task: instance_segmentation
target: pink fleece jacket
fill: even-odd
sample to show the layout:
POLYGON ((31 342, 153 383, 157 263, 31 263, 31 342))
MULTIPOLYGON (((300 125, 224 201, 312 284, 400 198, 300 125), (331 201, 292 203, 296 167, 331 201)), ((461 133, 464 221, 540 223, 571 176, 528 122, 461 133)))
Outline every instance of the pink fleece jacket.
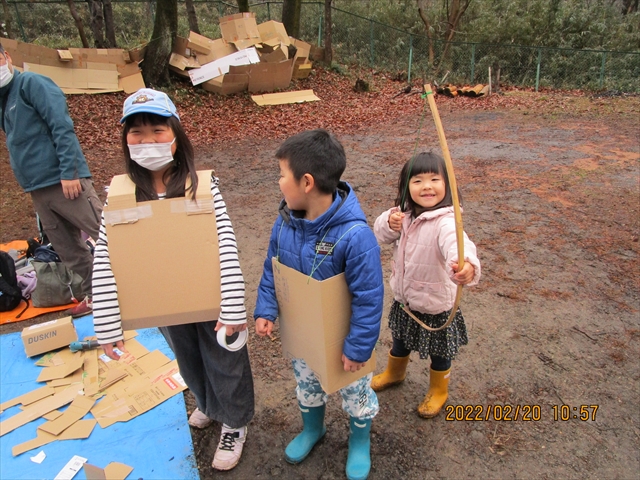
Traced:
MULTIPOLYGON (((375 221, 374 232, 378 242, 388 244, 395 242, 390 284, 395 300, 407 306, 412 310, 430 314, 437 314, 451 309, 454 303, 457 286, 452 280, 454 272, 451 266, 458 261, 453 206, 425 212, 412 221, 411 215, 406 214, 402 226, 402 235, 390 229, 388 220, 391 213, 398 210, 394 207, 381 214, 375 221)), ((476 246, 464 233, 464 251, 465 261, 471 263, 475 268, 475 276, 469 286, 476 285, 479 281, 481 274, 481 266, 476 254, 476 246)))

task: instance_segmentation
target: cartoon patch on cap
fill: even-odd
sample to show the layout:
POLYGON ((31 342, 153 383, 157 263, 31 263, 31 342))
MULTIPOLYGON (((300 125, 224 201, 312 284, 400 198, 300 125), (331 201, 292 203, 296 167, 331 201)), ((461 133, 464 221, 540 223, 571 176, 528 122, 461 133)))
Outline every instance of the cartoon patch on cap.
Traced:
POLYGON ((153 98, 149 96, 146 95, 148 94, 142 94, 138 96, 133 100, 132 104, 143 104, 153 100, 153 98))

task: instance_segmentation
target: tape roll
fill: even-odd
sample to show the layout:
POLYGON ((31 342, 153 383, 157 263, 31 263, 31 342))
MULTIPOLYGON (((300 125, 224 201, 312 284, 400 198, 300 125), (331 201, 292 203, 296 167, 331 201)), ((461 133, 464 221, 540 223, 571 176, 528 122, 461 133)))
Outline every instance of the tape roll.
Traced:
POLYGON ((220 346, 224 348, 229 351, 237 351, 244 347, 247 341, 248 335, 248 330, 246 329, 238 333, 238 337, 235 342, 230 345, 227 344, 226 326, 223 325, 218 331, 217 336, 217 340, 220 346))

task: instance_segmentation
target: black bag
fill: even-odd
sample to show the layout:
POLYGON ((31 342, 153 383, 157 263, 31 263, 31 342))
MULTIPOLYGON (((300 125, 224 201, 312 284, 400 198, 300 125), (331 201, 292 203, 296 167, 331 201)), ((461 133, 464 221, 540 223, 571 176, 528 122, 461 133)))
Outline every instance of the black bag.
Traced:
POLYGON ((14 260, 9 254, 4 251, 0 250, 0 311, 10 311, 14 309, 20 304, 21 300, 25 300, 27 304, 26 308, 15 318, 19 318, 28 306, 28 300, 22 296, 22 291, 18 285, 14 260))

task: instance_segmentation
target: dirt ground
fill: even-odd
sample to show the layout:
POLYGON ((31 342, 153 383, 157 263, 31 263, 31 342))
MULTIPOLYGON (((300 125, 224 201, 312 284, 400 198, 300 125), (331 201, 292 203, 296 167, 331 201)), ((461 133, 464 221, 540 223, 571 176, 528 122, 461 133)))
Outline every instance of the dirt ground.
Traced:
MULTIPOLYGON (((453 363, 448 404, 451 409, 430 420, 420 419, 415 409, 427 391, 429 363, 413 355, 405 383, 379 394, 381 410, 372 427, 372 479, 407 478, 583 478, 634 479, 640 470, 640 368, 639 290, 637 268, 639 228, 640 102, 635 98, 601 101, 585 98, 587 107, 576 113, 508 109, 462 110, 445 101, 440 109, 464 202, 464 228, 476 244, 484 268, 480 286, 464 290, 462 306, 471 340, 453 363), (579 419, 581 406, 589 419, 579 419), (467 413, 479 420, 464 420, 467 413)), ((221 426, 191 432, 201 478, 264 478, 343 479, 347 450, 348 417, 341 409, 339 394, 329 398, 327 435, 300 466, 285 463, 283 449, 301 428, 291 364, 283 359, 276 329, 276 341, 250 336, 249 346, 256 386, 256 414, 249 426, 247 443, 240 465, 229 473, 214 472, 210 466, 221 426)), ((241 261, 247 285, 247 307, 252 312, 270 230, 280 197, 277 165, 272 156, 280 140, 248 138, 238 144, 198 146, 198 167, 215 167, 239 241, 241 261)), ((414 151, 420 117, 418 113, 349 133, 336 132, 347 149, 348 167, 344 177, 355 188, 370 222, 392 205, 400 166, 414 151)), ((21 193, 9 169, 5 147, 0 150, 2 242, 36 234, 30 198, 21 193)), ((112 149, 84 148, 100 192, 114 173, 121 173, 116 145, 112 149)), ((384 368, 391 339, 386 318, 392 295, 387 287, 382 331, 377 348, 379 372, 384 368)), ((438 147, 430 117, 425 119, 418 150, 438 147)), ((391 248, 383 245, 382 261, 388 277, 391 248)), ((0 334, 20 330, 27 322, 0 327, 0 334)), ((193 408, 192 398, 186 393, 188 408, 193 408)))

